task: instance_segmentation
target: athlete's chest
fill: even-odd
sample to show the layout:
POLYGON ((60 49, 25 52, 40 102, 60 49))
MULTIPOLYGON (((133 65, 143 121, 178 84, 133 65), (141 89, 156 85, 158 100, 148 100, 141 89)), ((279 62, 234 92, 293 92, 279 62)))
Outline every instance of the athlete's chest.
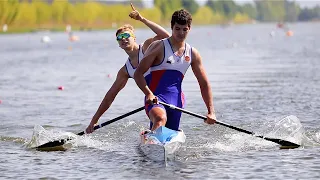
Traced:
POLYGON ((131 68, 135 68, 134 69, 138 67, 139 63, 138 56, 134 57, 129 57, 129 61, 131 66, 133 67, 131 68))
POLYGON ((177 48, 172 48, 172 51, 174 55, 180 57, 184 55, 185 51, 185 47, 181 47, 177 48))

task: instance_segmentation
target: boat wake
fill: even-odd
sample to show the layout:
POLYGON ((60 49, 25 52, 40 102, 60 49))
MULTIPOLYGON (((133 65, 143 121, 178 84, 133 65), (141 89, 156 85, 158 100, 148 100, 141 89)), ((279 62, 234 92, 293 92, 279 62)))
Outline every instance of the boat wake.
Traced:
POLYGON ((57 130, 51 129, 53 130, 47 130, 42 127, 43 126, 37 125, 34 128, 32 137, 30 141, 26 142, 24 144, 27 149, 33 149, 39 146, 52 141, 61 140, 68 140, 63 146, 64 150, 65 150, 78 147, 84 147, 101 149, 105 149, 108 147, 107 143, 97 140, 91 138, 91 135, 77 136, 76 134, 69 132, 64 132, 57 130))
POLYGON ((269 141, 260 138, 254 137, 261 135, 265 137, 282 139, 288 141, 301 145, 302 148, 314 146, 319 146, 320 138, 320 132, 316 133, 311 136, 306 134, 306 132, 302 125, 300 121, 296 116, 291 115, 280 119, 275 119, 273 123, 268 120, 261 130, 257 130, 260 131, 254 135, 256 136, 249 135, 242 133, 234 133, 234 131, 228 131, 228 134, 224 134, 218 138, 214 138, 217 140, 214 142, 208 142, 205 144, 203 144, 203 147, 219 152, 225 152, 246 151, 255 150, 268 149, 272 148, 279 149, 279 145, 269 141))
POLYGON ((0 141, 5 142, 12 142, 20 144, 22 143, 22 144, 26 142, 27 141, 23 138, 15 137, 1 136, 0 137, 0 141))

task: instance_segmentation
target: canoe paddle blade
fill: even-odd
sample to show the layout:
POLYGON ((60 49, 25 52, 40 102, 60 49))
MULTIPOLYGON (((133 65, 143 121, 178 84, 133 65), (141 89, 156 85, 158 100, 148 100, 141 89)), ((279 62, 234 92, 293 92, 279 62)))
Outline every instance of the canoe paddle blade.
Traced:
MULTIPOLYGON (((37 147, 35 147, 36 150, 43 151, 59 151, 66 150, 63 146, 66 142, 71 140, 75 138, 69 138, 52 141, 41 145, 37 147)), ((105 122, 101 124, 95 126, 94 129, 95 130, 96 130, 100 128, 110 124, 124 118, 136 113, 145 109, 145 107, 143 106, 141 107, 136 109, 130 112, 124 114, 111 120, 105 122)), ((83 131, 81 132, 80 132, 76 135, 81 136, 85 134, 85 132, 83 131)))
POLYGON ((63 145, 68 141, 73 139, 69 138, 67 139, 62 139, 49 142, 41 145, 37 147, 36 146, 36 150, 43 151, 56 151, 65 150, 65 148, 63 148, 63 145))
POLYGON ((281 145, 280 148, 281 149, 292 149, 300 147, 301 146, 292 142, 280 139, 270 138, 266 137, 256 136, 262 138, 266 140, 271 141, 280 145, 281 145))

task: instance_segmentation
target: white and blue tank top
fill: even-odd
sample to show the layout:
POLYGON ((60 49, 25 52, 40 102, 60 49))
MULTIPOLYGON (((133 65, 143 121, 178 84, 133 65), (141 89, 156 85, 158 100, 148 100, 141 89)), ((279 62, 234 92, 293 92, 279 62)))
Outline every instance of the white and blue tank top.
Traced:
MULTIPOLYGON (((134 67, 131 62, 130 58, 128 56, 127 62, 126 60, 125 67, 127 72, 129 76, 129 78, 133 78, 135 71, 137 67, 134 67)), ((141 44, 140 46, 139 44, 138 60, 138 65, 139 65, 144 56, 143 49, 142 51, 143 44, 141 44)), ((144 78, 145 77, 149 74, 149 70, 144 74, 144 78)))

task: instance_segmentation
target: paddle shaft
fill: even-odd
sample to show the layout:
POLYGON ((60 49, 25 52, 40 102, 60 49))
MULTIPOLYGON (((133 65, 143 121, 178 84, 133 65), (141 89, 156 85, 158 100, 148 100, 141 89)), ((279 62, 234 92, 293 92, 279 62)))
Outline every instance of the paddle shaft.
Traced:
MULTIPOLYGON (((140 111, 145 109, 144 105, 143 107, 141 107, 132 111, 122 115, 113 119, 97 125, 95 127, 94 125, 94 130, 96 130, 100 128, 110 124, 126 117, 136 113, 140 111)), ((80 135, 80 136, 85 134, 85 131, 83 131, 79 133, 76 135, 80 135)))
MULTIPOLYGON (((160 102, 158 103, 168 107, 172 109, 175 109, 185 113, 202 119, 205 120, 208 118, 204 116, 196 113, 194 113, 190 111, 177 107, 173 105, 162 102, 160 102)), ((216 123, 232 129, 245 133, 252 135, 255 133, 236 127, 230 125, 216 120, 216 123)))
MULTIPOLYGON (((115 118, 111 120, 105 122, 101 124, 95 126, 94 129, 95 130, 96 130, 102 127, 117 121, 133 114, 138 112, 142 110, 144 110, 144 106, 142 107, 141 107, 132 111, 115 118)), ((61 146, 67 142, 68 141, 73 139, 71 138, 66 138, 68 139, 64 139, 52 141, 41 145, 35 148, 39 150, 44 149, 52 148, 57 146, 61 146)), ((80 135, 80 136, 85 134, 85 131, 83 131, 79 133, 76 135, 80 135)))
MULTIPOLYGON (((266 140, 269 141, 276 143, 287 148, 296 148, 300 146, 300 145, 284 140, 280 139, 270 138, 262 136, 255 136, 253 132, 248 131, 240 128, 236 127, 230 125, 216 120, 216 123, 229 128, 242 132, 248 134, 253 135, 254 137, 258 137, 266 140)), ((187 110, 177 107, 173 105, 169 104, 159 101, 159 104, 161 104, 168 107, 172 109, 178 110, 185 113, 202 119, 205 120, 208 118, 202 115, 198 114, 197 114, 187 110)))

